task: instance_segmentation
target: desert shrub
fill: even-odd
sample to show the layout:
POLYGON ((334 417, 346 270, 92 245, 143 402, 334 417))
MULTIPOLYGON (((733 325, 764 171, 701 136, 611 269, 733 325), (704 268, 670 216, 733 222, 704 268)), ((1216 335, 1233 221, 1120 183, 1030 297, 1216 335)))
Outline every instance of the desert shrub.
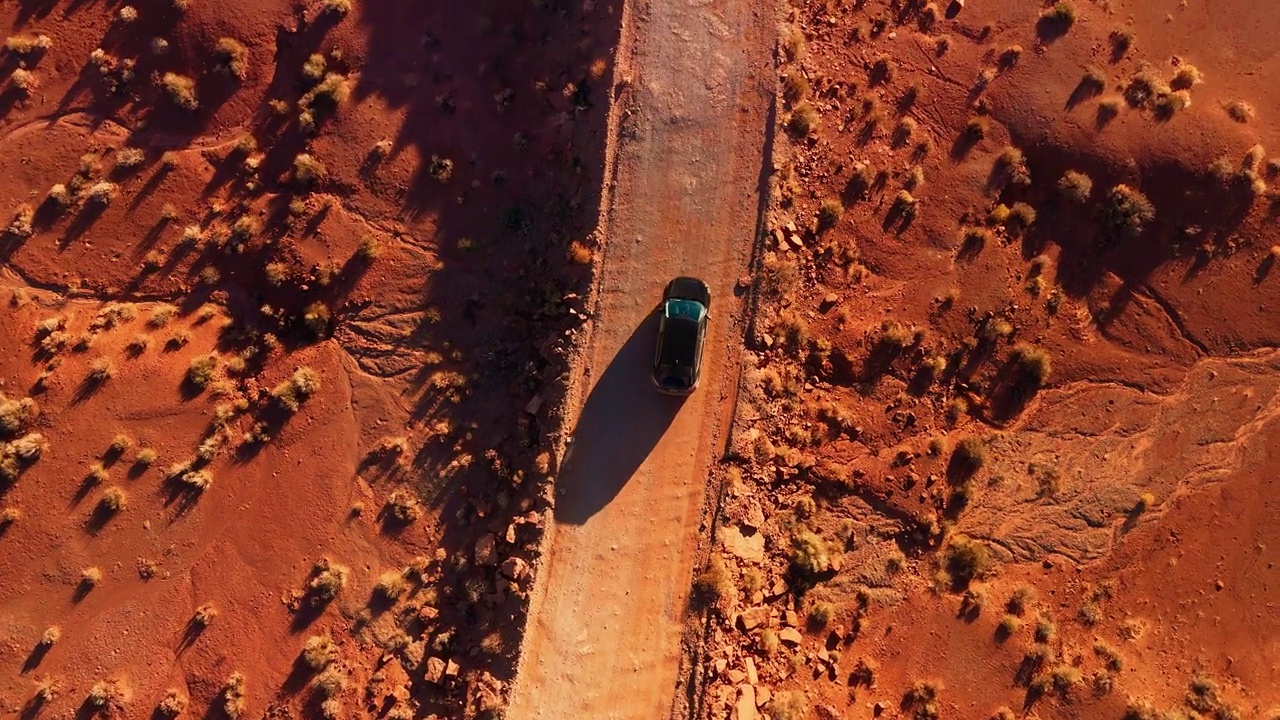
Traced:
POLYGON ((1109 37, 1112 47, 1113 57, 1117 59, 1125 54, 1132 46, 1134 39, 1134 34, 1132 30, 1128 28, 1118 28, 1110 33, 1109 37))
POLYGON ((811 627, 818 629, 825 628, 830 622, 834 615, 835 609, 831 603, 825 602, 821 602, 815 604, 810 610, 808 616, 808 622, 811 627))
POLYGON ((787 60, 794 60, 799 56, 805 45, 805 37, 803 32, 800 28, 793 25, 788 25, 782 33, 779 42, 782 51, 787 60))
POLYGON ((809 95, 810 87, 807 79, 801 71, 797 69, 791 69, 784 75, 783 82, 783 96, 786 101, 793 104, 805 99, 809 95))
POLYGON ((194 79, 172 72, 167 72, 160 78, 160 84, 170 101, 184 110, 195 111, 199 106, 194 79))
POLYGON ((1006 226, 1012 233, 1019 234, 1030 228, 1035 221, 1037 216, 1036 210, 1026 203, 1018 202, 1013 205, 1009 210, 1009 214, 1006 220, 1006 226))
POLYGON ((200 389, 206 388, 213 378, 217 367, 217 354, 211 354, 195 357, 190 363, 186 375, 187 381, 194 387, 200 389))
POLYGON ((941 690, 940 684, 928 681, 915 681, 912 685, 904 694, 902 702, 903 708, 911 711, 913 717, 919 720, 933 719, 939 717, 938 700, 941 690))
POLYGON ((421 517, 423 513, 423 508, 415 495, 409 490, 402 488, 394 491, 389 495, 386 505, 388 511, 393 519, 401 523, 410 523, 421 517))
POLYGON ((892 141, 895 146, 904 146, 909 143, 918 126, 917 122, 912 117, 903 117, 898 122, 893 132, 892 141))
POLYGON ((82 586, 91 588, 97 586, 101 581, 103 576, 101 570, 96 567, 90 567, 82 570, 80 580, 82 586))
POLYGON ((85 192, 85 199, 89 202, 101 205, 108 205, 116 197, 118 190, 118 186, 112 182, 99 182, 89 187, 85 192))
POLYGON ((11 434, 16 433, 28 426, 38 415, 38 407, 32 398, 11 398, 0 391, 0 434, 11 434))
POLYGON ((801 530, 792 535, 791 544, 790 571, 797 584, 802 587, 812 587, 818 575, 826 571, 830 563, 827 546, 821 537, 807 530, 801 530))
POLYGON ((1124 107, 1124 100, 1120 97, 1112 97, 1103 99, 1099 102, 1098 109, 1098 118, 1100 122, 1104 124, 1119 115, 1124 107))
POLYGON ((235 39, 225 37, 218 40, 213 53, 215 62, 214 67, 215 71, 226 73, 240 80, 244 79, 247 75, 248 57, 248 52, 245 46, 235 39))
POLYGON ((349 98, 351 91, 347 78, 340 74, 331 72, 325 75, 316 85, 299 99, 298 104, 302 111, 299 122, 305 126, 308 122, 301 116, 310 115, 313 123, 317 112, 323 115, 330 114, 349 98))
POLYGON ((318 339, 324 337, 327 332, 331 317, 329 307, 322 302, 318 301, 310 304, 305 308, 302 318, 302 324, 313 337, 318 339))
POLYGON ((1123 670, 1124 666, 1124 658, 1116 649, 1104 641, 1099 640, 1094 643, 1093 649, 1095 654, 1099 656, 1104 661, 1106 666, 1109 671, 1116 672, 1123 670))
POLYGON ((1233 120, 1240 123, 1248 123, 1254 118, 1255 114, 1254 108, 1250 103, 1239 100, 1232 100, 1225 107, 1228 116, 1233 120))
POLYGON ((1008 47, 1002 51, 998 58, 998 64, 1001 69, 1010 69, 1016 66, 1023 52, 1023 48, 1019 45, 1014 44, 1008 47))
POLYGON ((145 155, 144 151, 138 148, 126 148, 118 151, 115 156, 114 162, 116 167, 122 169, 129 169, 134 168, 142 164, 145 159, 145 155))
POLYGON ((71 193, 68 189, 65 184, 59 183, 52 186, 46 195, 47 200, 52 203, 55 207, 64 208, 70 205, 73 200, 71 193))
POLYGON ((127 506, 127 495, 123 489, 117 486, 113 486, 105 490, 100 500, 99 504, 106 512, 115 513, 121 511, 127 506))
POLYGON ((50 37, 46 35, 40 34, 35 36, 27 35, 17 35, 6 38, 5 45, 6 50, 17 55, 22 56, 49 49, 53 43, 50 37))
POLYGON ((803 691, 795 690, 778 691, 778 693, 767 703, 766 708, 772 720, 804 720, 809 717, 809 705, 807 697, 803 691))
POLYGON ((1048 643, 1056 636, 1057 630, 1056 626, 1050 618, 1042 615, 1037 620, 1034 636, 1037 643, 1048 643))
POLYGON ((314 599, 320 602, 327 602, 333 600, 345 586, 349 573, 347 567, 323 560, 317 564, 315 573, 308 586, 309 591, 314 599))
POLYGON ((1050 355, 1044 349, 1025 344, 1020 344, 1014 348, 1013 357, 1021 374, 1023 382, 1034 387, 1041 387, 1047 380, 1051 371, 1051 362, 1050 355))
POLYGON ((95 683, 90 689, 85 701, 88 707, 102 709, 107 707, 112 703, 120 701, 122 697, 120 685, 117 680, 103 680, 95 683))
POLYGON ((963 135, 964 139, 970 142, 976 142, 985 138, 988 131, 988 120, 984 117, 976 116, 971 118, 967 121, 963 131, 963 135))
POLYGON ((1019 632, 1023 624, 1020 618, 1011 614, 1006 614, 1001 620, 997 627, 998 632, 1005 637, 1011 636, 1019 632))
POLYGON ((223 712, 231 719, 235 720, 243 714, 246 706, 246 680, 241 672, 233 672, 228 678, 222 689, 221 696, 223 712))
POLYGON ((1052 686, 1058 693, 1066 695, 1072 688, 1079 684, 1082 678, 1082 672, 1077 668, 1066 664, 1056 666, 1050 671, 1049 679, 1052 686))
POLYGON ((179 716, 186 710, 188 703, 188 699, 181 691, 176 688, 169 688, 156 708, 156 713, 160 716, 166 718, 174 718, 179 716))
POLYGON ((1006 146, 996 158, 994 170, 1001 181, 1024 186, 1030 184, 1031 180, 1030 172, 1026 165, 1025 156, 1021 150, 1011 146, 1006 146))
POLYGON ((1031 587, 1024 584, 1016 587, 1006 604, 1006 609, 1011 613, 1018 616, 1022 616, 1025 612, 1034 598, 1034 591, 1031 587))
POLYGON ((1093 182, 1091 178, 1084 173, 1072 170, 1067 170, 1060 179, 1058 183, 1058 191, 1065 197, 1077 203, 1086 203, 1092 193, 1093 182))
POLYGON ((982 468, 987 462, 987 448, 980 438, 969 436, 957 443, 952 453, 949 464, 960 476, 968 478, 982 468))
POLYGON ((821 204, 817 213, 817 227, 820 231, 832 228, 837 224, 844 212, 844 207, 840 200, 835 198, 826 198, 821 204))
POLYGON ((382 598, 389 601, 395 601, 405 594, 409 589, 409 584, 402 571, 392 570, 380 575, 375 586, 375 593, 382 598))
POLYGON ((887 83, 892 81, 896 75, 896 67, 891 57, 885 54, 881 54, 876 57, 872 64, 870 72, 870 81, 872 85, 887 83))
POLYGON ((6 527, 18 521, 22 518, 22 514, 21 510, 15 507, 6 507, 0 510, 0 528, 6 527))
POLYGON ((46 647, 52 647, 61 637, 62 633, 61 628, 55 625, 50 627, 43 633, 39 644, 46 647))
POLYGON ((331 699, 338 695, 348 682, 348 675, 336 665, 331 664, 322 671, 313 681, 312 686, 320 697, 331 699))
POLYGON ((733 595, 733 583, 722 557, 718 554, 713 554, 706 566, 700 570, 695 579, 693 588, 696 595, 701 601, 710 604, 716 604, 733 595))
POLYGON ((203 604, 195 611, 192 617, 192 622, 201 627, 208 627, 216 617, 218 613, 216 606, 210 601, 203 604))
POLYGON ((350 11, 352 6, 350 0, 322 0, 320 8, 323 13, 336 15, 340 17, 345 17, 350 11))
POLYGON ((1062 34, 1067 32, 1074 24, 1076 20, 1076 8, 1069 0, 1060 0, 1052 6, 1046 9, 1041 13, 1040 20, 1044 27, 1052 34, 1062 34))
POLYGON ((1166 93, 1158 96, 1153 105, 1156 115, 1161 119, 1167 119, 1176 113, 1185 110, 1191 106, 1191 96, 1188 90, 1179 90, 1166 93))
POLYGON ((972 581, 985 575, 990 569, 990 559, 985 545, 964 535, 954 535, 942 550, 942 568, 953 587, 966 588, 972 581))
POLYGON ((313 671, 320 671, 330 664, 337 661, 339 654, 339 648, 329 635, 316 635, 307 639, 299 656, 302 662, 313 671))
POLYGON ((287 411, 294 412, 319 389, 319 380, 317 374, 308 367, 304 366, 296 369, 291 377, 277 385, 272 391, 273 396, 287 411))
POLYGON ((1107 200, 1102 212, 1102 222, 1105 229, 1110 233, 1124 237, 1138 237, 1155 218, 1155 208, 1143 193, 1127 185, 1121 184, 1112 188, 1108 193, 1107 200))
POLYGON ((88 375, 88 379, 94 383, 101 383, 113 377, 116 371, 114 364, 108 358, 100 358, 91 363, 88 375))
POLYGON ((117 19, 124 23, 130 23, 136 21, 138 18, 138 11, 132 6, 125 5, 119 8, 116 14, 117 15, 117 19))
POLYGON ((787 121, 787 130, 793 137, 800 138, 807 137, 817 127, 818 119, 818 114, 815 108, 807 102, 801 102, 794 108, 787 121))
POLYGON ((308 153, 301 153, 294 158, 293 165, 293 180, 300 186, 306 188, 324 180, 327 174, 327 170, 321 162, 308 153))
POLYGON ((1129 105, 1136 108, 1151 108, 1158 99, 1170 93, 1170 87, 1150 69, 1144 69, 1132 76, 1124 90, 1124 96, 1129 105))
POLYGON ((1196 66, 1184 63, 1180 65, 1174 74, 1170 82, 1170 87, 1175 90, 1189 90, 1193 87, 1203 82, 1203 76, 1196 66))
POLYGON ((356 252, 357 257, 367 262, 377 259, 380 255, 382 250, 381 246, 377 239, 371 235, 367 235, 362 238, 356 252))
POLYGON ((429 173, 438 181, 442 183, 448 182, 452 177, 454 170, 454 162, 449 158, 437 155, 433 155, 429 164, 428 169, 429 173))

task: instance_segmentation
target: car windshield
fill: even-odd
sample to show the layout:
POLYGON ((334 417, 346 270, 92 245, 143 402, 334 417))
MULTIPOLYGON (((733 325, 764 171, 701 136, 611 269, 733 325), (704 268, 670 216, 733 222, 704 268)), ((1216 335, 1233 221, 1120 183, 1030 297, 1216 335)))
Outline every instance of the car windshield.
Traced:
POLYGON ((666 306, 666 313, 668 318, 681 318, 691 320, 696 322, 701 320, 706 311, 705 307, 700 303, 695 301, 683 299, 672 299, 667 301, 666 306))

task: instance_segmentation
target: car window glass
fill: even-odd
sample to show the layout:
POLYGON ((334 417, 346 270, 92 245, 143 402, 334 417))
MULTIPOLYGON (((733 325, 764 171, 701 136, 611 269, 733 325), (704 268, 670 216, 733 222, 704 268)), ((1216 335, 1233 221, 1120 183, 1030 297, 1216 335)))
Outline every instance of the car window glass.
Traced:
POLYGON ((702 304, 695 301, 680 299, 673 299, 666 302, 666 313, 667 317, 672 318, 680 317, 695 321, 700 321, 705 313, 705 309, 702 304))

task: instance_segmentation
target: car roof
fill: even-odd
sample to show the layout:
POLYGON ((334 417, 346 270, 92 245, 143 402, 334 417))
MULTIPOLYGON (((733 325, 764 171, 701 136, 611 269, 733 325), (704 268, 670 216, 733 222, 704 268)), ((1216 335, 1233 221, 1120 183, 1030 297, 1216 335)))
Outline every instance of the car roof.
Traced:
POLYGON ((658 365, 687 367, 692 365, 697 351, 698 322, 682 315, 667 319, 658 358, 658 365))

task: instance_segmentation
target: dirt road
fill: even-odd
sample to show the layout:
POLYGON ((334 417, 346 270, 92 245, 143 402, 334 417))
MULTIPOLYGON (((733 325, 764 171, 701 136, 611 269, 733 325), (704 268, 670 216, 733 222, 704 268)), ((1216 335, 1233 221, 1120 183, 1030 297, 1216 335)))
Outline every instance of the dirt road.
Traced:
POLYGON ((740 310, 734 282, 745 273, 756 227, 765 130, 773 88, 770 53, 776 33, 775 7, 765 0, 668 0, 632 4, 616 75, 632 81, 619 112, 615 181, 583 390, 586 396, 557 486, 555 519, 534 599, 509 718, 627 718, 651 720, 670 716, 679 663, 680 638, 698 538, 697 531, 707 475, 729 418, 728 405, 735 382, 740 310), (654 335, 653 311, 666 281, 683 273, 706 279, 714 294, 702 388, 686 400, 659 396, 648 383, 654 335))

